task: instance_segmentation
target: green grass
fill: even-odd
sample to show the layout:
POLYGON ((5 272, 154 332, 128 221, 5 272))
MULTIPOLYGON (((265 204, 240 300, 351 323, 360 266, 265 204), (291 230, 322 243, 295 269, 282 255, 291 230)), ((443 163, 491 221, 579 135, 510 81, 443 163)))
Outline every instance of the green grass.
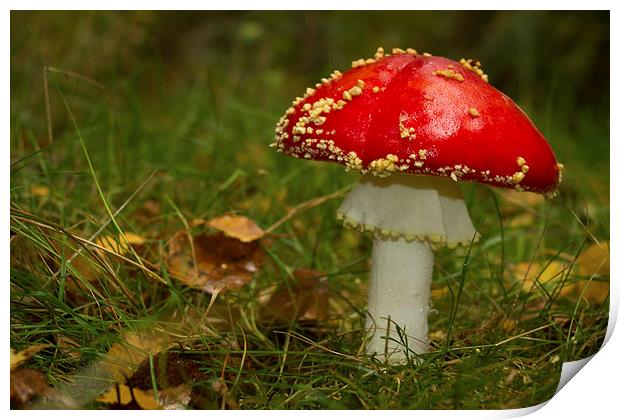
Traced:
MULTIPOLYGON (((202 408, 460 409, 526 407, 549 399, 556 389, 562 362, 595 354, 603 341, 607 324, 608 298, 601 304, 559 294, 559 285, 584 279, 571 264, 589 244, 609 240, 609 131, 608 102, 588 111, 566 108, 565 93, 549 93, 547 102, 525 104, 567 168, 559 197, 536 206, 517 207, 499 192, 477 185, 463 185, 471 216, 483 239, 470 249, 437 251, 433 289, 445 291, 434 298, 429 327, 435 348, 420 363, 389 367, 363 354, 363 324, 371 242, 356 233, 343 230, 335 218, 338 198, 299 213, 279 227, 264 245, 269 257, 255 279, 243 289, 220 294, 212 305, 212 320, 200 319, 211 302, 211 295, 188 288, 169 276, 165 268, 166 242, 193 219, 207 219, 229 212, 243 214, 267 229, 300 203, 332 193, 354 183, 358 177, 335 165, 306 162, 283 156, 268 148, 276 122, 293 97, 334 67, 342 68, 361 51, 368 56, 378 41, 403 41, 386 29, 376 40, 363 38, 370 49, 357 50, 349 46, 354 33, 337 32, 340 15, 309 15, 339 40, 318 64, 297 70, 293 42, 267 43, 256 33, 272 30, 270 25, 293 32, 293 26, 274 15, 229 16, 220 27, 213 23, 192 34, 214 48, 184 61, 169 52, 154 53, 150 39, 166 35, 158 14, 12 14, 11 58, 11 348, 20 349, 34 343, 51 344, 27 364, 44 372, 51 385, 67 392, 85 407, 101 407, 92 394, 66 384, 105 366, 100 364, 111 347, 129 334, 160 327, 169 353, 195 363, 193 407, 202 408), (290 285, 294 268, 310 268, 328 273, 331 316, 319 324, 294 321, 270 326, 261 317, 260 298, 275 285, 290 285), (146 246, 122 260, 81 245, 99 231, 97 237, 133 232, 148 239, 146 246), (556 281, 524 291, 514 266, 531 262, 535 277, 548 264, 560 261, 571 267, 556 281), (114 48, 101 45, 101 58, 91 58, 87 51, 100 45, 90 26, 122 27, 114 48), (48 72, 50 117, 48 121, 41 75, 44 65, 62 69, 48 72), (218 377, 227 385, 227 397, 213 390, 218 377), (98 268, 97 280, 88 280, 87 265, 98 268), (76 25, 52 35, 61 22, 72 22, 76 25), (34 193, 39 186, 49 187, 49 195, 34 193), (530 213, 527 224, 513 222, 530 213), (160 211, 148 212, 150 204, 157 203, 160 211), (69 261, 78 250, 83 257, 69 261), (162 34, 148 31, 162 26, 162 34)), ((191 38, 181 43, 186 58, 202 41, 191 38)), ((200 226, 190 229, 195 236, 208 230, 200 226)), ((152 374, 147 382, 158 384, 161 378, 152 374)))

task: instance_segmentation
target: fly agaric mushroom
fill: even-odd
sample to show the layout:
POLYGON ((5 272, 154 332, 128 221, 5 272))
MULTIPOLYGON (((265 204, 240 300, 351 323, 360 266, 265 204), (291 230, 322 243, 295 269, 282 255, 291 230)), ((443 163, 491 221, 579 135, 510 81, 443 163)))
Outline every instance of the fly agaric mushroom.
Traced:
POLYGON ((419 56, 414 49, 393 49, 391 56, 379 48, 373 58, 354 61, 351 69, 343 73, 336 71, 296 99, 277 124, 274 147, 279 151, 297 158, 335 162, 362 173, 363 177, 345 199, 337 213, 346 226, 370 233, 374 236, 366 327, 368 331, 366 351, 392 363, 405 362, 408 352, 423 353, 428 350, 427 323, 433 267, 433 249, 442 246, 466 245, 477 238, 458 185, 458 181, 469 181, 552 196, 559 184, 563 166, 557 162, 551 149, 540 132, 512 100, 491 86, 478 61, 462 59, 458 62, 424 53, 419 56))

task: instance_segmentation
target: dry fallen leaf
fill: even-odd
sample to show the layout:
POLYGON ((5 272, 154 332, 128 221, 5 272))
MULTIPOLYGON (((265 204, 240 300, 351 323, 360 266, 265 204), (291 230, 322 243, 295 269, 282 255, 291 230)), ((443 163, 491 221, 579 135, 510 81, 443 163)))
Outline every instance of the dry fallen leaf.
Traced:
POLYGON ((437 286, 433 286, 431 290, 431 298, 433 299, 437 299, 447 295, 451 292, 448 286, 439 287, 437 286))
POLYGON ((136 234, 129 232, 124 232, 125 238, 121 236, 116 237, 108 235, 99 238, 94 242, 98 245, 110 251, 120 254, 127 254, 130 250, 130 245, 141 245, 145 243, 146 239, 136 234))
POLYGON ((610 246, 609 242, 601 242, 603 243, 591 245, 580 254, 575 263, 577 269, 577 273, 584 278, 575 283, 573 287, 569 292, 576 296, 583 295, 590 303, 601 304, 605 302, 609 293, 610 257, 610 246), (607 278, 595 279, 594 276, 601 276, 607 278))
POLYGON ((11 348, 10 351, 10 367, 11 371, 22 365, 23 363, 27 361, 40 351, 50 346, 47 344, 34 344, 18 352, 17 352, 11 348))
MULTIPOLYGON (((582 279, 575 282, 566 280, 558 294, 562 297, 570 297, 576 300, 583 292, 583 296, 589 303, 600 304, 605 302, 609 294, 609 275, 610 271, 609 262, 610 258, 609 249, 609 242, 603 242, 599 244, 593 244, 583 251, 575 261, 575 268, 573 272, 579 275, 582 279)), ((550 293, 555 286, 553 283, 561 281, 569 264, 556 261, 552 261, 543 269, 543 264, 536 262, 532 263, 524 262, 514 265, 513 274, 517 281, 522 281, 522 288, 523 292, 536 291, 538 287, 535 283, 536 276, 542 285, 549 283, 547 289, 550 293)))
POLYGON ((162 407, 156 400, 152 391, 146 391, 136 388, 131 388, 127 385, 123 384, 111 388, 104 394, 97 398, 97 401, 100 402, 113 405, 113 408, 152 410, 162 409, 162 407))
POLYGON ((536 214, 529 212, 522 212, 518 213, 511 217, 505 222, 508 227, 523 227, 528 226, 530 227, 534 225, 536 218, 536 214))
POLYGON ((327 277, 325 273, 308 269, 296 269, 292 272, 295 279, 295 284, 282 285, 277 289, 262 308, 260 314, 261 318, 269 322, 289 322, 293 320, 316 321, 322 321, 328 318, 329 310, 328 294, 329 294, 327 277))
POLYGON ((32 369, 21 368, 16 370, 12 370, 10 374, 10 395, 11 405, 17 408, 21 408, 35 397, 43 396, 49 393, 50 389, 45 376, 42 372, 32 369))
POLYGON ((73 267, 73 269, 78 272, 77 276, 81 279, 85 280, 92 281, 96 279, 101 275, 101 271, 95 264, 92 260, 92 257, 87 257, 85 253, 84 254, 80 253, 70 262, 73 267))
POLYGON ((515 321, 509 318, 505 318, 500 322, 499 326, 504 330, 509 333, 513 331, 515 329, 516 325, 515 321))
POLYGON ((436 343, 442 342, 447 338, 447 334, 445 331, 441 330, 435 330, 437 331, 433 331, 429 332, 428 336, 431 341, 431 342, 436 343))
MULTIPOLYGON (((557 261, 550 261, 552 262, 543 264, 538 262, 522 262, 515 265, 512 270, 515 280, 522 281, 521 288, 525 293, 538 292, 539 284, 542 285, 552 282, 560 281, 565 273, 567 266, 557 261)), ((547 287, 547 291, 551 292, 551 289, 547 287)), ((567 287, 568 285, 563 286, 567 287)))
POLYGON ((167 266, 171 275, 190 287, 213 293, 219 289, 238 289, 251 281, 261 265, 264 257, 264 252, 257 241, 249 242, 243 242, 237 239, 227 237, 222 233, 210 235, 201 235, 194 237, 191 244, 186 233, 176 235, 169 241, 168 248, 167 266))
POLYGON ((214 218, 207 222, 208 225, 222 232, 228 237, 235 238, 243 242, 251 242, 263 237, 265 233, 255 222, 243 216, 233 215, 226 215, 214 218))
POLYGON ((49 187, 41 185, 32 185, 30 189, 30 192, 34 195, 40 197, 48 197, 50 192, 50 191, 49 187))
POLYGON ((123 382, 133 374, 142 362, 148 358, 150 354, 154 354, 158 353, 169 345, 170 338, 166 335, 153 330, 154 331, 134 332, 124 334, 121 341, 112 345, 105 358, 102 362, 104 369, 109 375, 112 378, 118 382, 123 382))

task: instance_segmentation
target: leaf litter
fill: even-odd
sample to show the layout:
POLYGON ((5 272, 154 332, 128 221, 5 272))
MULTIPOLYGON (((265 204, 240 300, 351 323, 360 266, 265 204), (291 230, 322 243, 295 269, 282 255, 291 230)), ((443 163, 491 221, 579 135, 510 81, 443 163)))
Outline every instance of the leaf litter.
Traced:
POLYGON ((173 236, 168 243, 168 249, 166 263, 170 275, 186 285, 212 294, 220 290, 232 290, 239 289, 252 280, 262 265, 265 253, 258 241, 244 242, 239 239, 229 237, 221 232, 214 234, 201 234, 190 238, 187 232, 183 231, 173 236))
POLYGON ((38 370, 20 367, 28 360, 45 348, 50 346, 46 344, 34 344, 18 352, 11 348, 10 351, 10 396, 11 406, 17 408, 22 408, 33 398, 47 394, 50 389, 44 374, 38 370))

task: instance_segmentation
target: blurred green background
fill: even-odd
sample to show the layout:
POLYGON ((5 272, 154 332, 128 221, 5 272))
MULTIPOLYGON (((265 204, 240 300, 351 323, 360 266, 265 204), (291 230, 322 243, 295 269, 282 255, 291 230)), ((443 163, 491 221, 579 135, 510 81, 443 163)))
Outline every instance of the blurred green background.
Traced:
MULTIPOLYGON (((179 124, 191 109, 191 104, 179 102, 170 110, 170 99, 189 88, 199 91, 226 91, 226 98, 216 98, 220 103, 219 113, 233 112, 239 104, 277 116, 299 92, 336 68, 345 70, 353 59, 371 56, 377 47, 410 47, 455 59, 473 56, 481 61, 493 84, 517 101, 533 118, 554 146, 560 146, 568 155, 559 158, 565 160, 578 156, 594 164, 608 161, 608 137, 582 132, 584 119, 599 133, 607 133, 609 125, 609 12, 547 12, 543 11, 461 12, 405 11, 255 12, 13 12, 11 22, 11 85, 13 110, 19 109, 19 121, 32 125, 37 135, 45 132, 40 116, 43 96, 41 70, 44 64, 72 71, 96 80, 118 94, 126 112, 135 112, 136 104, 151 117, 154 125, 179 124), (584 156, 579 146, 585 143, 590 147, 584 156)), ((198 116, 187 129, 187 135, 204 136, 206 118, 198 116)), ((255 132, 269 142, 271 134, 255 132)))

